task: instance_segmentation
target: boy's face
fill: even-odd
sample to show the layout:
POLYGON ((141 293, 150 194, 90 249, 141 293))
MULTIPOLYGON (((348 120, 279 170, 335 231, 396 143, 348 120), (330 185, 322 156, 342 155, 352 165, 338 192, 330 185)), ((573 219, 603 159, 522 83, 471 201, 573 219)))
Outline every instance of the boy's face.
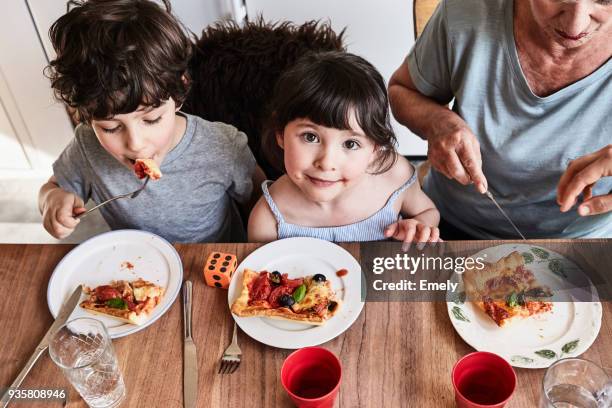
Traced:
POLYGON ((329 202, 337 198, 360 181, 367 172, 376 157, 376 147, 373 141, 367 137, 357 123, 355 117, 351 115, 351 130, 341 130, 318 125, 307 119, 298 119, 291 122, 285 127, 283 134, 277 134, 277 140, 280 146, 284 151, 284 162, 287 175, 298 188, 310 199, 316 202, 329 202))
POLYGON ((128 168, 133 169, 135 160, 139 158, 153 159, 160 166, 164 157, 180 140, 184 131, 184 121, 178 120, 175 113, 178 109, 174 100, 170 99, 157 108, 141 106, 135 112, 115 115, 111 119, 101 120, 92 120, 91 125, 102 146, 114 157, 128 168))

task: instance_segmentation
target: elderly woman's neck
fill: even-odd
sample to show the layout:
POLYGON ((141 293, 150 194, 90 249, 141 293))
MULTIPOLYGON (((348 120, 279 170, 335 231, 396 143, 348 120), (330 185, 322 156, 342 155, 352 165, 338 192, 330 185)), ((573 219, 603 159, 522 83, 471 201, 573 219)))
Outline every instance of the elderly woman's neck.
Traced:
POLYGON ((585 43, 576 47, 567 47, 560 43, 554 36, 547 27, 542 27, 534 18, 528 1, 515 1, 513 30, 516 47, 520 64, 526 80, 533 93, 541 97, 547 96, 586 77, 595 71, 609 60, 612 53, 612 42, 600 32, 595 38, 591 38, 585 43))

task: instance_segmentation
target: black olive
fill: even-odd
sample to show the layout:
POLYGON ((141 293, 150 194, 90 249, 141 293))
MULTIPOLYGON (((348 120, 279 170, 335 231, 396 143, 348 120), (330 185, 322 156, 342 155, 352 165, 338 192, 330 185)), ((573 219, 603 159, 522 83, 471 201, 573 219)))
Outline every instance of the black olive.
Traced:
POLYGON ((325 275, 321 274, 315 274, 312 279, 316 282, 321 283, 326 281, 326 279, 325 275))
POLYGON ((280 284, 281 282, 281 273, 277 271, 273 271, 270 275, 270 281, 276 284, 280 284))
POLYGON ((338 305, 338 303, 334 301, 331 301, 328 306, 328 310, 332 312, 335 310, 338 305))
POLYGON ((280 305, 283 306, 288 307, 292 306, 295 302, 295 301, 291 295, 285 294, 286 295, 282 295, 278 300, 280 305))

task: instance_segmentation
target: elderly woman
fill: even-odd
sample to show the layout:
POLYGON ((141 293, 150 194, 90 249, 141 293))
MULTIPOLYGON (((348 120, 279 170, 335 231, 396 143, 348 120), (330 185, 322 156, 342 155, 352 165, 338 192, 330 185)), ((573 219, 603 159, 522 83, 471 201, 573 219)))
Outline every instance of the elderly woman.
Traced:
POLYGON ((393 112, 397 120, 428 141, 428 153, 433 169, 425 180, 425 190, 437 205, 443 218, 442 238, 516 238, 517 234, 488 198, 481 194, 489 190, 527 238, 566 237, 612 237, 611 201, 612 179, 603 177, 612 175, 612 0, 443 0, 406 59, 390 79, 389 90, 393 112), (579 208, 574 207, 581 192, 583 201, 579 208), (452 101, 452 110, 446 107, 452 101))

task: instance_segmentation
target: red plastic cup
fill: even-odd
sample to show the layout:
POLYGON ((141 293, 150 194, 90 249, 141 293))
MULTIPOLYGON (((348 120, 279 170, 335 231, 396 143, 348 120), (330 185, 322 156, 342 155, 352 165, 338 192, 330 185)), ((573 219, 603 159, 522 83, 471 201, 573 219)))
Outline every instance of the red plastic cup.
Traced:
POLYGON ((339 360, 332 352, 320 347, 306 347, 294 352, 287 357, 281 369, 281 383, 298 408, 332 408, 338 393, 342 375, 342 368, 339 360))
POLYGON ((487 352, 474 352, 463 357, 454 366, 452 372, 452 381, 455 392, 455 400, 459 408, 503 408, 510 399, 516 387, 517 379, 516 374, 510 364, 500 356, 487 352))

